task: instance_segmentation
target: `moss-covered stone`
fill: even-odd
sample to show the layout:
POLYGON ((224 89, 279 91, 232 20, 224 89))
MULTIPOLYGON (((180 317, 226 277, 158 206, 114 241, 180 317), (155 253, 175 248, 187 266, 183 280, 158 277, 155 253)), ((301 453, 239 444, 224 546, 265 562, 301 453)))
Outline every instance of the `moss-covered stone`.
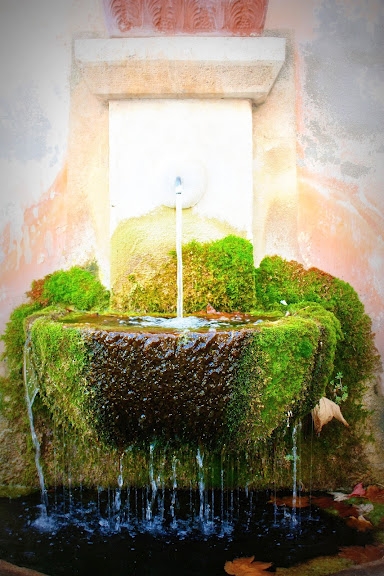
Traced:
MULTIPOLYGON (((85 274, 77 268, 56 273, 34 283, 29 294, 30 302, 14 310, 3 336, 8 373, 0 382, 2 415, 13 435, 27 445, 22 466, 15 461, 14 471, 0 472, 0 483, 30 486, 37 484, 25 405, 23 377, 23 352, 26 341, 28 375, 40 389, 33 406, 36 428, 42 448, 43 466, 48 484, 66 482, 69 474, 73 484, 109 486, 116 483, 120 465, 124 465, 125 477, 131 485, 146 485, 150 465, 164 475, 166 485, 172 483, 172 463, 177 459, 179 486, 188 487, 197 481, 196 449, 204 455, 204 471, 207 484, 218 487, 224 478, 225 486, 245 485, 256 488, 289 486, 292 478, 292 424, 298 424, 298 473, 302 485, 318 489, 337 489, 370 478, 363 450, 365 410, 362 404, 362 395, 368 382, 380 365, 369 320, 356 293, 350 285, 317 269, 306 270, 296 262, 288 262, 276 256, 265 258, 258 269, 253 269, 251 244, 242 238, 230 236, 222 240, 199 243, 194 241, 184 246, 186 313, 204 309, 208 303, 222 311, 259 309, 276 317, 276 322, 265 321, 257 326, 250 338, 245 339, 241 354, 233 361, 233 370, 214 440, 216 447, 206 445, 196 432, 192 442, 187 439, 188 424, 176 442, 169 442, 170 435, 159 438, 149 434, 136 443, 134 435, 115 443, 108 429, 116 413, 100 410, 105 386, 96 387, 97 378, 90 378, 93 362, 102 351, 87 331, 61 323, 67 308, 102 311, 107 309, 107 293, 90 270, 85 274), (333 397, 335 376, 340 372, 349 395, 341 408, 350 426, 347 430, 336 421, 330 422, 318 437, 313 434, 310 411, 322 395, 333 397), (156 447, 150 456, 149 445, 156 447)), ((117 302, 126 310, 174 312, 176 304, 176 257, 171 253, 147 283, 134 275, 128 279, 131 287, 128 296, 121 293, 117 302)), ((11 443, 2 450, 2 458, 12 459, 11 443)), ((117 388, 123 393, 123 378, 117 388)), ((186 378, 180 385, 189 386, 186 378)))
POLYGON ((49 304, 71 305, 80 310, 89 310, 94 309, 103 310, 109 307, 109 293, 91 271, 78 266, 74 266, 68 270, 59 270, 48 276, 44 284, 42 298, 49 304))
POLYGON ((316 268, 306 269, 296 261, 287 261, 278 256, 264 258, 255 272, 256 282, 256 295, 257 305, 267 310, 287 308, 280 301, 285 301, 289 309, 299 303, 315 302, 333 313, 339 321, 343 337, 338 340, 335 354, 334 373, 324 394, 332 398, 333 391, 331 382, 337 373, 341 373, 348 392, 348 397, 343 406, 343 412, 348 421, 354 422, 363 420, 366 415, 362 403, 368 380, 380 369, 380 359, 375 346, 371 319, 365 312, 364 307, 353 287, 349 284, 316 268))
POLYGON ((332 371, 337 338, 341 335, 338 320, 318 304, 298 311, 293 315, 255 325, 201 332, 147 333, 105 328, 103 316, 97 317, 98 323, 91 328, 85 315, 76 328, 65 322, 65 316, 60 318, 43 316, 34 320, 30 328, 29 378, 35 379, 42 399, 58 425, 69 424, 85 435, 90 429, 108 446, 123 449, 132 444, 145 445, 155 441, 220 447, 223 442, 235 441, 238 448, 269 438, 273 431, 286 422, 289 410, 297 419, 308 412, 323 394, 332 371))
POLYGON ((90 428, 89 416, 86 402, 88 391, 86 385, 86 373, 89 367, 88 351, 81 333, 78 329, 64 326, 60 323, 47 316, 41 316, 34 321, 30 328, 29 363, 29 378, 33 380, 43 402, 52 416, 56 425, 62 426, 73 425, 84 435, 89 434, 90 428))
MULTIPOLYGON (((183 263, 183 307, 186 314, 191 314, 206 309, 208 304, 219 310, 230 312, 235 310, 248 311, 255 306, 253 250, 251 242, 231 234, 223 239, 207 242, 192 241, 183 245, 182 253, 183 263)), ((121 279, 112 296, 112 306, 118 310, 152 313, 176 313, 177 293, 176 279, 177 273, 177 260, 175 251, 171 251, 166 259, 157 263, 148 277, 142 278, 134 273, 127 275, 125 279, 121 279)))
POLYGON ((273 323, 267 323, 255 332, 241 359, 237 379, 237 386, 234 388, 228 413, 230 431, 245 444, 264 440, 280 426, 287 423, 289 411, 294 421, 306 415, 324 394, 333 366, 337 341, 342 337, 339 322, 333 314, 324 310, 321 306, 312 305, 303 309, 297 308, 294 314, 273 323))

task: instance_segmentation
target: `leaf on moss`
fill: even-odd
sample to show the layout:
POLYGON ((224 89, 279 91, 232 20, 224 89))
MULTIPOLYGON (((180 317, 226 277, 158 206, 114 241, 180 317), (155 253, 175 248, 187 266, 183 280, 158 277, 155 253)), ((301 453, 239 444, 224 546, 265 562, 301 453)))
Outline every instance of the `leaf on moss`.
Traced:
POLYGON ((356 497, 354 496, 362 497, 366 496, 366 491, 364 488, 362 483, 357 483, 359 484, 356 484, 353 490, 348 496, 349 497, 356 497))
POLYGON ((346 547, 342 547, 339 553, 339 556, 353 561, 356 564, 362 564, 373 561, 378 560, 384 557, 384 545, 379 545, 353 546, 346 547))
POLYGON ((346 500, 350 497, 350 495, 343 492, 329 492, 333 497, 335 501, 339 501, 340 502, 346 500))
POLYGON ((366 490, 366 491, 365 495, 368 500, 375 503, 379 503, 383 504, 384 502, 384 489, 377 487, 379 486, 373 485, 369 485, 366 490))
POLYGON ((312 416, 314 424, 315 432, 319 435, 324 425, 328 424, 334 417, 348 427, 349 425, 345 419, 342 414, 339 406, 334 402, 326 397, 322 397, 319 402, 312 410, 312 416))
POLYGON ((312 503, 322 509, 326 510, 331 511, 341 517, 346 518, 351 516, 358 517, 358 512, 356 508, 351 504, 346 501, 336 501, 330 496, 313 496, 311 500, 312 503))
POLYGON ((244 558, 237 558, 232 561, 227 561, 225 564, 224 569, 227 574, 234 576, 265 576, 265 570, 269 568, 273 564, 258 561, 254 562, 254 556, 250 557, 244 558))

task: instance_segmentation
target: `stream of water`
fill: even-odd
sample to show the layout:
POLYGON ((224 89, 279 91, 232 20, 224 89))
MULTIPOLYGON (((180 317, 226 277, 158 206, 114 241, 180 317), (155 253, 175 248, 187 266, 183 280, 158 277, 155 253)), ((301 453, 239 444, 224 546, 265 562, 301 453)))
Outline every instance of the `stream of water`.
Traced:
POLYGON ((182 249, 182 182, 180 177, 178 176, 175 183, 176 203, 176 244, 177 266, 177 318, 181 319, 183 316, 183 272, 182 249))

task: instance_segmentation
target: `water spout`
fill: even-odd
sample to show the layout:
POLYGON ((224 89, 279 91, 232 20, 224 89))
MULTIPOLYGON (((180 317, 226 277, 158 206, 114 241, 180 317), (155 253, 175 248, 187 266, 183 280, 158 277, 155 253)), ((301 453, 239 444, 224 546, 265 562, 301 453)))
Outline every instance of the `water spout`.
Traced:
POLYGON ((182 259, 182 182, 180 176, 177 176, 175 182, 176 206, 176 244, 177 266, 177 318, 183 318, 183 282, 182 259))

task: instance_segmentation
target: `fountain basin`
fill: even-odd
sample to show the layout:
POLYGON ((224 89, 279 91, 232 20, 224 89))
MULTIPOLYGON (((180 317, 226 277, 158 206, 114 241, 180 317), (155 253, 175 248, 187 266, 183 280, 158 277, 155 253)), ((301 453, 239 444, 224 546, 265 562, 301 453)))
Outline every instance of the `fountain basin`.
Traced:
POLYGON ((30 322, 30 343, 27 355, 28 388, 32 394, 37 392, 55 419, 62 424, 66 422, 84 434, 93 434, 107 446, 123 449, 133 445, 147 445, 154 441, 214 447, 230 443, 245 444, 267 438, 278 426, 285 425, 288 414, 308 412, 321 395, 332 368, 336 342, 336 318, 319 306, 320 316, 298 310, 294 316, 269 319, 248 315, 207 318, 189 317, 183 319, 142 317, 85 315, 41 316, 30 322))

